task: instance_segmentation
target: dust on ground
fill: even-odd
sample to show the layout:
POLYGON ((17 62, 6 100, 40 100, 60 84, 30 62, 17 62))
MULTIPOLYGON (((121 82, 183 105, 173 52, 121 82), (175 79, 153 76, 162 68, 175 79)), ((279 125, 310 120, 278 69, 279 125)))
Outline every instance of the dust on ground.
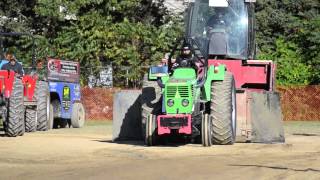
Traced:
POLYGON ((213 146, 209 148, 205 148, 198 144, 178 145, 151 147, 145 147, 142 142, 111 143, 112 126, 110 122, 92 122, 82 129, 60 129, 43 132, 30 133, 16 138, 0 137, 0 179, 191 179, 278 179, 320 179, 320 122, 293 122, 285 124, 286 144, 256 144, 240 143, 230 146, 213 146))

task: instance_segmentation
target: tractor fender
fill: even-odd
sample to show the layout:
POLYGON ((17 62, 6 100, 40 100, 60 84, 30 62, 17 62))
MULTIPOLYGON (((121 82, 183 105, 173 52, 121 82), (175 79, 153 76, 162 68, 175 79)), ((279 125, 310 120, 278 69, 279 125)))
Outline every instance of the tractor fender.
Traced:
POLYGON ((206 83, 205 81, 204 88, 204 93, 205 97, 203 98, 207 101, 210 101, 211 99, 211 87, 212 81, 223 81, 225 76, 226 70, 226 69, 225 65, 212 65, 208 67, 207 76, 206 83))

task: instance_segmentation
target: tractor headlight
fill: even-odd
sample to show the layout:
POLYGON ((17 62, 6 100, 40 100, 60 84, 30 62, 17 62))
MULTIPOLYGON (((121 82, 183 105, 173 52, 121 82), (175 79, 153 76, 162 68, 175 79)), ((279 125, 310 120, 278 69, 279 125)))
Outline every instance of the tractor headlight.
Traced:
POLYGON ((172 107, 174 104, 174 100, 170 99, 167 101, 167 105, 170 107, 172 107))
POLYGON ((189 105, 189 100, 185 99, 183 99, 182 102, 182 106, 186 107, 187 106, 189 105))

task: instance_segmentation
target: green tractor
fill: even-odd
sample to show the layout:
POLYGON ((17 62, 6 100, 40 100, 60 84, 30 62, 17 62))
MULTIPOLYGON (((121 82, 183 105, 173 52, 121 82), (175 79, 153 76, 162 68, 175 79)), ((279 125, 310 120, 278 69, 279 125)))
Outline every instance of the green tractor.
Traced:
MULTIPOLYGON (((202 74, 206 74, 201 80, 197 71, 194 67, 183 66, 173 70, 169 74, 167 66, 161 67, 151 67, 148 78, 147 76, 143 82, 142 99, 142 120, 143 136, 147 145, 151 146, 156 144, 158 138, 163 135, 174 134, 179 134, 188 135, 194 139, 201 135, 203 146, 210 146, 213 144, 234 144, 236 136, 236 90, 234 76, 230 73, 226 71, 226 65, 212 65, 202 74)), ((209 62, 199 57, 194 58, 191 63, 200 62, 209 62)), ((207 63, 201 64, 205 67, 207 63)), ((191 60, 185 59, 184 61, 191 60)))
POLYGON ((254 39, 254 2, 246 0, 196 0, 188 5, 185 38, 178 40, 169 57, 167 65, 151 67, 148 74, 144 76, 141 99, 142 133, 146 145, 151 146, 155 145, 162 139, 171 136, 179 136, 186 137, 196 142, 200 140, 203 146, 220 145, 230 145, 235 143, 237 139, 243 137, 254 142, 284 142, 280 105, 278 94, 274 92, 275 66, 272 61, 263 61, 253 60, 255 52, 254 39), (265 113, 264 117, 259 116, 265 113), (274 127, 269 127, 270 123, 274 127))

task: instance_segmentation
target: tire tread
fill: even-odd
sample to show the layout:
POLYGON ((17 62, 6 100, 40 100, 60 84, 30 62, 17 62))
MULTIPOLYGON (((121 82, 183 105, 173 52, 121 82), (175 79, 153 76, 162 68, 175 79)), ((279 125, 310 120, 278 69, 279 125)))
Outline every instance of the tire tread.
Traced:
POLYGON ((234 79, 232 74, 226 71, 225 79, 222 81, 216 81, 212 83, 211 99, 210 112, 210 118, 212 122, 212 138, 213 144, 224 145, 233 144, 235 138, 233 133, 232 124, 232 87, 234 84, 234 79))

